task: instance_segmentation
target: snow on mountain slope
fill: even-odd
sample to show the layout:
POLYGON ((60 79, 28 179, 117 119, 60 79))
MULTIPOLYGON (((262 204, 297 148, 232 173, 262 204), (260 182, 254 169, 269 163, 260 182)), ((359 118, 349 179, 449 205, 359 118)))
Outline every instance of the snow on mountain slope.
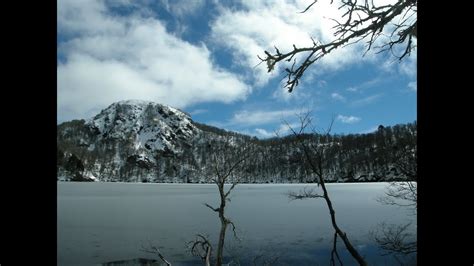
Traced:
POLYGON ((133 100, 127 100, 115 103, 103 110, 96 116, 86 121, 85 125, 90 127, 95 133, 99 135, 98 140, 110 139, 121 140, 131 140, 136 150, 146 149, 149 150, 169 150, 175 152, 179 151, 175 140, 189 141, 198 130, 193 124, 189 115, 177 109, 164 105, 147 101, 133 100))

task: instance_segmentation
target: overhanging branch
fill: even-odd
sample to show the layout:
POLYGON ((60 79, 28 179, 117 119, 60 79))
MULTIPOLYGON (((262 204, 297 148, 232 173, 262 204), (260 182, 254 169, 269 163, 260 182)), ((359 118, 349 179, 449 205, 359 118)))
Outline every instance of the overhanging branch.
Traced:
MULTIPOLYGON (((333 27, 335 30, 335 39, 325 44, 316 42, 312 37, 313 46, 308 47, 298 48, 293 44, 293 50, 283 54, 276 46, 274 53, 264 51, 265 57, 257 56, 262 62, 266 62, 268 72, 274 71, 276 65, 282 62, 291 62, 293 59, 293 64, 289 67, 285 68, 285 73, 286 81, 285 86, 290 94, 299 84, 300 80, 305 72, 310 66, 335 49, 366 40, 366 50, 364 54, 371 50, 373 46, 380 37, 384 35, 384 29, 389 28, 390 33, 390 39, 377 48, 381 52, 390 50, 394 56, 401 60, 410 54, 416 46, 413 40, 417 38, 417 19, 412 16, 417 13, 417 0, 400 0, 394 4, 389 5, 377 6, 367 0, 363 1, 363 4, 358 4, 358 1, 348 0, 343 0, 338 9, 348 9, 343 15, 344 22, 340 22, 334 19, 331 19, 337 24, 333 27), (401 55, 394 55, 394 49, 401 45, 406 45, 401 55), (295 56, 299 54, 305 54, 302 60, 297 61, 295 56), (401 21, 398 23, 394 23, 394 19, 401 15, 401 21)), ((304 13, 316 4, 316 0, 300 13, 304 13)))

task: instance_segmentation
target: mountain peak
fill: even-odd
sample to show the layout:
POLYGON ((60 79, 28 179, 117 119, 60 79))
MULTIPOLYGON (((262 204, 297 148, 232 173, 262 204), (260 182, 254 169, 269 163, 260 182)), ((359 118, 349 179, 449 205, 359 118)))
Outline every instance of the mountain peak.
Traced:
POLYGON ((136 105, 141 105, 156 104, 155 102, 143 100, 135 99, 129 99, 127 100, 122 100, 115 103, 115 104, 119 104, 136 105))
POLYGON ((101 139, 109 139, 132 140, 135 149, 162 150, 176 150, 176 140, 180 140, 184 141, 190 139, 198 130, 193 124, 189 115, 175 108, 165 105, 149 101, 137 100, 125 100, 114 103, 102 110, 99 114, 88 120, 85 124, 91 128, 101 139))
POLYGON ((151 101, 135 99, 129 99, 127 100, 123 100, 113 103, 103 110, 105 110, 111 108, 116 108, 119 106, 128 106, 135 107, 135 109, 143 109, 147 107, 148 106, 152 106, 156 108, 160 108, 170 110, 174 112, 178 112, 183 113, 189 116, 189 115, 182 111, 176 108, 164 104, 158 103, 151 101))

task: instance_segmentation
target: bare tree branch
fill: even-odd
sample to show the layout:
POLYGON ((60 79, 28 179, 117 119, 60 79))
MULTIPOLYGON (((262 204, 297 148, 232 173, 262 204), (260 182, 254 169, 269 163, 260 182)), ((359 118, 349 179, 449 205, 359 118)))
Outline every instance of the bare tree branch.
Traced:
POLYGON ((304 9, 306 10, 304 10, 299 13, 304 13, 308 10, 315 4, 317 3, 317 0, 314 0, 313 3, 312 3, 308 6, 304 9))
POLYGON ((216 212, 219 212, 219 208, 215 208, 210 205, 206 203, 204 203, 205 206, 216 212))
POLYGON ((142 245, 141 251, 154 254, 158 256, 166 265, 171 266, 172 264, 166 260, 164 256, 162 254, 160 250, 156 246, 149 243, 149 247, 147 248, 142 245))
POLYGON ((247 155, 243 156, 239 159, 230 166, 222 177, 223 177, 224 181, 224 183, 227 179, 235 169, 236 168, 244 161, 247 159, 247 155))
MULTIPOLYGON (((273 71, 277 63, 284 62, 290 62, 293 60, 291 67, 285 69, 286 82, 285 86, 288 90, 291 93, 298 84, 305 71, 314 63, 337 48, 356 43, 366 40, 366 50, 364 54, 371 50, 376 41, 382 36, 384 36, 384 29, 388 28, 391 33, 388 40, 378 47, 378 53, 382 52, 389 51, 400 60, 410 55, 412 50, 417 47, 413 40, 417 38, 417 19, 413 17, 417 14, 417 0, 400 0, 393 4, 381 6, 376 6, 368 0, 364 0, 362 4, 358 4, 358 1, 350 0, 342 0, 339 9, 344 9, 348 10, 341 17, 346 20, 342 22, 332 19, 336 23, 334 35, 335 39, 326 44, 318 43, 312 37, 313 45, 309 47, 298 48, 293 44, 293 50, 283 54, 276 46, 273 54, 265 50, 265 57, 257 56, 262 62, 266 62, 268 72, 273 71), (405 45, 401 55, 395 55, 395 48, 405 45), (303 55, 303 59, 297 62, 295 56, 299 54, 303 55), (401 18, 399 22, 393 22, 400 14, 401 18)), ((304 10, 301 13, 308 11, 317 1, 315 0, 304 10)))
POLYGON ((240 241, 242 240, 238 237, 236 230, 236 227, 234 223, 229 219, 227 219, 227 223, 231 225, 232 227, 233 234, 236 239, 240 241))
POLYGON ((191 253, 193 256, 197 256, 201 258, 205 264, 206 266, 210 266, 210 259, 212 248, 212 246, 209 241, 208 238, 200 234, 196 234, 196 240, 189 242, 191 246, 190 251, 191 249, 191 253))

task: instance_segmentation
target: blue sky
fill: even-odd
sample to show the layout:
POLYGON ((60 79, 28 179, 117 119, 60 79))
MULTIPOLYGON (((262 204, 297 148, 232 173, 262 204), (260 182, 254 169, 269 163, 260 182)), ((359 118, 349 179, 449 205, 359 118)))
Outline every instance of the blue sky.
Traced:
MULTIPOLYGON (((325 42, 332 40, 332 18, 339 18, 342 11, 337 9, 337 4, 319 3, 304 14, 299 13, 313 0, 262 1, 238 0, 233 1, 203 0, 58 0, 58 68, 58 123, 74 119, 88 119, 113 102, 129 99, 148 100, 173 106, 189 113, 195 121, 263 138, 288 133, 286 123, 296 126, 298 113, 311 111, 316 128, 325 128, 335 116, 332 132, 340 134, 371 132, 378 126, 416 121, 416 52, 401 62, 389 54, 364 53, 363 43, 345 47, 330 54, 309 69, 293 93, 286 92, 281 81, 283 77, 282 65, 269 74, 257 57, 276 46, 282 51, 288 51, 294 43, 298 48, 312 44, 310 37, 325 42)), ((377 2, 392 2, 387 0, 377 2)))

